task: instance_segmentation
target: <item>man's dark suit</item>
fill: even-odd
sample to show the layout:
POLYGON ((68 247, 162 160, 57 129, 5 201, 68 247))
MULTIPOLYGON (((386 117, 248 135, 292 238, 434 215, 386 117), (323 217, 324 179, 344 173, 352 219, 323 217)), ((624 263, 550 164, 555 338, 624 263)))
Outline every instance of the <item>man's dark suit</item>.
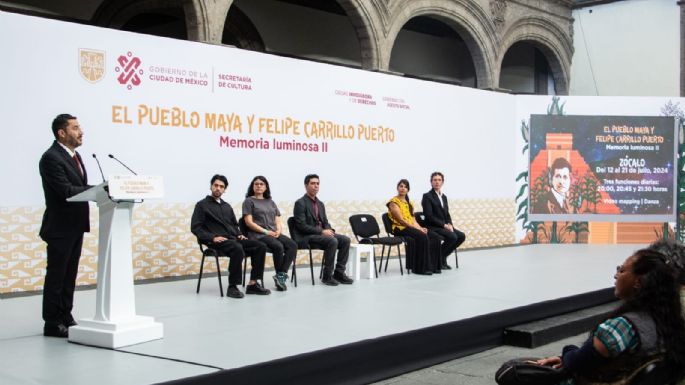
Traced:
MULTIPOLYGON (((85 167, 79 167, 62 146, 56 140, 51 147, 42 155, 39 166, 46 206, 39 235, 47 244, 47 265, 43 296, 42 316, 47 326, 51 327, 60 324, 68 325, 73 322, 72 311, 75 284, 81 252, 84 232, 90 231, 88 202, 67 202, 66 199, 88 189, 85 167)), ((76 153, 79 163, 83 165, 80 155, 76 153)))
POLYGON ((534 206, 533 213, 552 214, 565 214, 576 213, 576 209, 569 205, 569 199, 564 199, 564 206, 560 205, 555 196, 553 192, 550 190, 540 197, 534 206))
POLYGON ((251 280, 259 280, 263 278, 263 274, 266 249, 265 245, 258 241, 237 238, 241 233, 233 210, 229 203, 222 200, 218 203, 212 196, 208 196, 196 204, 191 221, 191 232, 197 237, 200 242, 213 248, 225 255, 229 256, 229 285, 239 285, 242 281, 242 261, 247 253, 251 259, 251 280), (228 240, 216 244, 213 239, 218 236, 224 237, 228 240))
POLYGON ((325 205, 320 200, 316 199, 316 203, 319 215, 317 219, 314 210, 314 202, 306 194, 296 201, 294 207, 294 220, 296 229, 303 237, 301 247, 307 247, 307 245, 324 250, 324 278, 333 276, 336 249, 338 252, 337 263, 335 263, 335 274, 342 274, 344 275, 349 254, 350 240, 347 236, 336 234, 332 237, 322 235, 322 230, 332 228, 327 218, 325 210, 325 205))
POLYGON ((442 204, 441 206, 439 195, 432 189, 423 195, 422 200, 422 207, 425 218, 425 224, 427 228, 434 231, 444 238, 444 241, 441 248, 441 254, 443 265, 445 265, 447 256, 465 241, 465 234, 454 227, 454 231, 450 231, 444 227, 446 223, 453 225, 446 196, 442 193, 442 204))

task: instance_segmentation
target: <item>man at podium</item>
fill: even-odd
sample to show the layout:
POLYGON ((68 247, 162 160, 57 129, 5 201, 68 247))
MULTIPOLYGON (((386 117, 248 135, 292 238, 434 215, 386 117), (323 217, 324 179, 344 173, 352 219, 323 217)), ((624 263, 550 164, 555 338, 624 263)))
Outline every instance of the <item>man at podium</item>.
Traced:
POLYGON ((68 327, 76 325, 72 313, 74 292, 84 233, 89 231, 89 206, 87 202, 66 202, 68 198, 92 187, 87 184, 87 174, 80 155, 74 150, 82 144, 83 133, 76 117, 69 114, 60 114, 53 120, 52 129, 55 140, 52 145, 41 157, 39 166, 46 206, 39 235, 47 244, 47 266, 43 293, 42 316, 45 322, 44 335, 64 338, 68 337, 68 327))

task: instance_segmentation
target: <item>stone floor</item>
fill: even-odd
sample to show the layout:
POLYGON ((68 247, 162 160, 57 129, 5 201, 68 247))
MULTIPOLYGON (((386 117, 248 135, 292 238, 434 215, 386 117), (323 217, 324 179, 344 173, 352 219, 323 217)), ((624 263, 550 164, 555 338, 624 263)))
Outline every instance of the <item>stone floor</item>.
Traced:
POLYGON ((502 363, 510 359, 521 357, 540 357, 560 354, 563 346, 570 344, 580 345, 588 335, 584 333, 579 335, 555 342, 533 349, 521 348, 509 346, 500 346, 477 354, 446 362, 438 365, 408 373, 376 383, 376 385, 425 385, 441 385, 445 384, 458 385, 490 385, 495 384, 495 373, 502 363))

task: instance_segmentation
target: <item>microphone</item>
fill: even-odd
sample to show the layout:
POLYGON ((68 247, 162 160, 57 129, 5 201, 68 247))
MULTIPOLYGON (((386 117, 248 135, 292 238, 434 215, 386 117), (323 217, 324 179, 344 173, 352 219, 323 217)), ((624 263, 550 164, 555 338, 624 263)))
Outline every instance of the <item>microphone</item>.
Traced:
POLYGON ((139 175, 138 174, 121 161, 114 156, 115 155, 109 154, 108 153, 109 158, 111 158, 118 162, 120 164, 128 170, 135 175, 139 175))
POLYGON ((100 172, 101 173, 102 181, 105 182, 105 179, 104 174, 102 170, 101 165, 98 159, 97 158, 95 153, 91 154, 96 161, 100 172))

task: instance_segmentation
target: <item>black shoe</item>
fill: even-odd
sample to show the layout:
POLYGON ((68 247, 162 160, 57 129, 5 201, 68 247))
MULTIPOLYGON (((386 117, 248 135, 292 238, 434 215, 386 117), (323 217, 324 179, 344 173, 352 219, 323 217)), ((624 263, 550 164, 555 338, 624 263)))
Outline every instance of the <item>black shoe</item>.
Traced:
POLYGON ((333 278, 341 284, 352 284, 354 281, 343 273, 334 273, 333 278))
POLYGON ((444 263, 441 267, 442 270, 448 270, 452 269, 451 266, 446 263, 444 263))
POLYGON ((443 272, 439 269, 437 269, 433 271, 433 274, 440 274, 443 272))
POLYGON ((338 286, 339 284, 339 283, 336 279, 331 276, 324 276, 321 280, 321 281, 324 285, 331 286, 338 286))
POLYGON ((66 326, 68 328, 73 326, 77 326, 78 324, 73 318, 69 321, 64 322, 64 326, 66 326))
POLYGON ((246 294, 267 295, 271 294, 270 290, 265 288, 258 282, 255 282, 257 283, 251 285, 247 285, 246 290, 246 294))
POLYGON ((244 295, 239 289, 237 286, 229 286, 226 293, 227 297, 234 298, 242 298, 245 296, 244 295))
POLYGON ((68 329, 65 325, 61 324, 45 324, 44 329, 44 336, 56 337, 61 338, 68 338, 68 329))
POLYGON ((429 275, 429 276, 433 274, 433 273, 429 271, 425 271, 423 272, 414 272, 414 274, 421 275, 429 275))

